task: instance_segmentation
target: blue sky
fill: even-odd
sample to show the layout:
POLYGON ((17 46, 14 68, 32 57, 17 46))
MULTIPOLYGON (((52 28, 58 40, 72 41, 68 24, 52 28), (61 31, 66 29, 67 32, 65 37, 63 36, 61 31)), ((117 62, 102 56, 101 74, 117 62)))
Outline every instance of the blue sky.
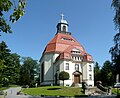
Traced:
POLYGON ((60 19, 60 14, 63 13, 65 17, 63 18, 68 21, 69 27, 69 32, 71 32, 73 37, 75 37, 84 47, 87 53, 91 54, 93 57, 95 62, 97 61, 101 66, 106 60, 110 60, 111 59, 111 55, 109 54, 109 50, 112 45, 113 47, 113 37, 117 31, 115 31, 113 22, 114 12, 112 8, 111 9, 111 4, 112 0, 28 0, 27 5, 26 12, 24 16, 18 21, 14 24, 11 24, 11 25, 13 32, 12 34, 3 34, 0 38, 0 43, 2 40, 6 42, 9 48, 10 49, 11 49, 13 53, 17 53, 22 56, 25 57, 31 57, 34 59, 39 60, 44 49, 47 44, 54 36, 56 32, 56 26, 60 19))

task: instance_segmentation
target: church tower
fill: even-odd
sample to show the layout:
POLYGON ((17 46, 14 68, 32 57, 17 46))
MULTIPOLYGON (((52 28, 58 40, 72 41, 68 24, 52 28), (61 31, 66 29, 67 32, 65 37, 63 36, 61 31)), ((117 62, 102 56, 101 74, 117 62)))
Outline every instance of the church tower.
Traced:
POLYGON ((72 86, 76 85, 80 87, 82 86, 82 83, 83 81, 87 83, 89 87, 90 86, 94 86, 94 62, 92 56, 86 52, 84 48, 71 34, 68 30, 69 24, 68 26, 68 22, 64 19, 64 15, 62 14, 61 13, 61 18, 57 25, 57 32, 53 39, 47 44, 44 50, 40 59, 40 84, 43 85, 62 85, 63 83, 60 79, 59 81, 59 74, 61 71, 65 71, 69 73, 70 77, 69 80, 65 80, 64 83, 64 86, 72 86))
POLYGON ((57 33, 55 34, 60 33, 67 34, 71 35, 72 34, 68 32, 68 26, 69 26, 66 20, 64 20, 64 16, 65 15, 61 14, 61 19, 57 25, 57 33))

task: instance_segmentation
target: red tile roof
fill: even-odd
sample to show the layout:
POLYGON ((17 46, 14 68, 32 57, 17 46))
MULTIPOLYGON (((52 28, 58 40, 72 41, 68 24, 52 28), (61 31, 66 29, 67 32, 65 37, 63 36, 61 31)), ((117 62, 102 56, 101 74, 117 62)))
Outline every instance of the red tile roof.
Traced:
POLYGON ((80 49, 81 51, 85 52, 85 51, 81 44, 76 41, 75 38, 74 38, 70 35, 59 33, 47 44, 45 51, 44 52, 44 53, 53 52, 62 52, 66 50, 69 46, 73 46, 80 49))
POLYGON ((87 54, 85 50, 81 44, 76 40, 75 39, 75 38, 70 35, 59 33, 56 35, 55 36, 47 45, 45 49, 43 54, 46 53, 56 52, 60 53, 60 56, 56 59, 60 58, 58 59, 71 59, 71 53, 72 49, 79 49, 80 51, 80 55, 83 55, 84 57, 84 61, 89 61, 89 60, 93 61, 93 59, 91 55, 87 54))
POLYGON ((86 53, 84 55, 83 61, 86 61, 93 62, 93 59, 91 55, 86 53))

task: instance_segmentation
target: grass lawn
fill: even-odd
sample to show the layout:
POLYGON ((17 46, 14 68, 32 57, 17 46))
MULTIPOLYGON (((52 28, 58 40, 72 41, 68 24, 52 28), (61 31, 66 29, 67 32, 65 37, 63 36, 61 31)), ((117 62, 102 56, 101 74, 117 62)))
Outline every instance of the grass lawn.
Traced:
POLYGON ((117 94, 120 95, 120 88, 117 90, 116 88, 112 88, 112 92, 113 94, 117 94))
POLYGON ((22 89, 22 93, 23 92, 26 94, 37 96, 43 95, 48 96, 85 96, 83 93, 81 88, 68 87, 58 86, 45 86, 45 87, 31 88, 26 89, 22 89))
POLYGON ((2 87, 1 86, 0 91, 3 90, 10 88, 8 87, 2 87))

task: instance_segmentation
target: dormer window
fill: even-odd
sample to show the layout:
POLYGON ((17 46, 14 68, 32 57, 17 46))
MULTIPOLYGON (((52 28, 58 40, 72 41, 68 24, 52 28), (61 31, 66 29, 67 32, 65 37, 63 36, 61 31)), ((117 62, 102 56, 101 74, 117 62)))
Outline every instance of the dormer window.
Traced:
POLYGON ((64 40, 74 42, 74 40, 70 38, 68 38, 62 37, 61 40, 64 40))
POLYGON ((80 54, 81 53, 79 49, 72 49, 71 53, 74 54, 80 54))
POLYGON ((71 53, 78 54, 80 54, 80 51, 71 51, 71 53))

